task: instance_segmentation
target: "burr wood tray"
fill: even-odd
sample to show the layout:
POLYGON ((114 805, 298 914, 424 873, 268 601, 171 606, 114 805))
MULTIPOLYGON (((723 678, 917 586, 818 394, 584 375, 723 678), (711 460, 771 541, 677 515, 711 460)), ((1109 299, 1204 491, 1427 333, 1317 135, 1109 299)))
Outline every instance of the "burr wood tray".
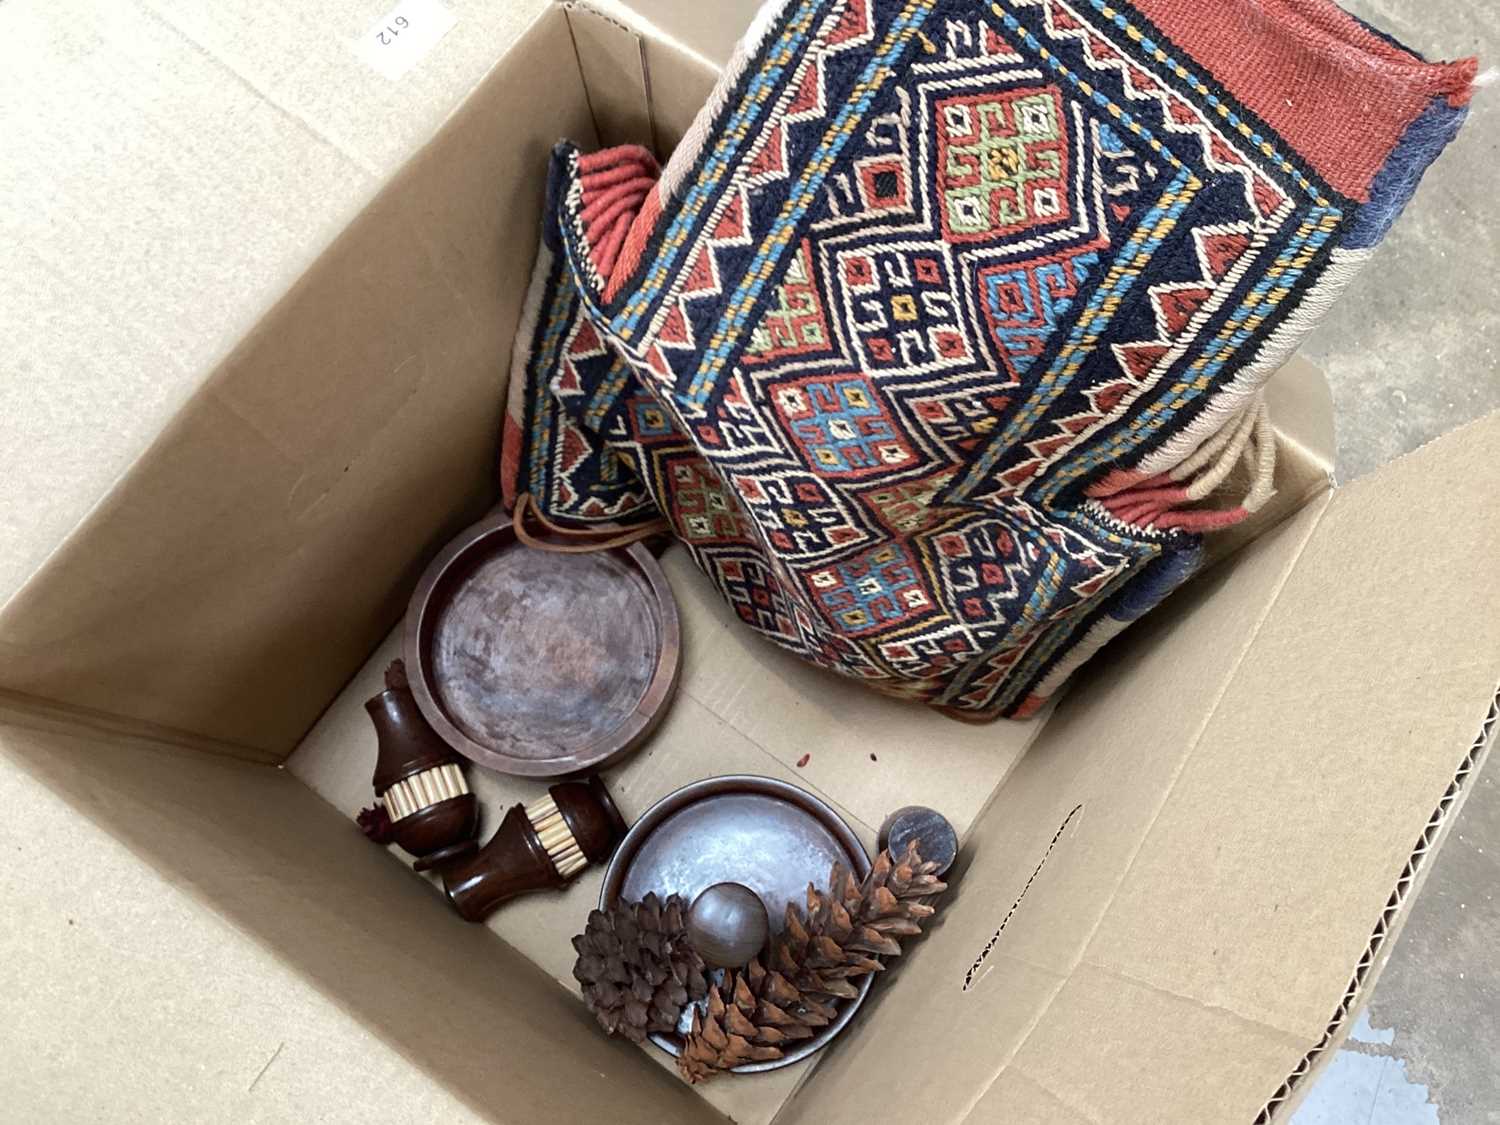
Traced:
POLYGON ((404 648, 412 691, 425 718, 448 744, 474 762, 507 774, 554 777, 600 768, 632 751, 655 729, 673 695, 680 662, 680 633, 675 599, 655 558, 640 544, 586 554, 562 554, 528 548, 515 537, 509 516, 497 512, 460 534, 436 558, 419 581, 407 612, 404 648))

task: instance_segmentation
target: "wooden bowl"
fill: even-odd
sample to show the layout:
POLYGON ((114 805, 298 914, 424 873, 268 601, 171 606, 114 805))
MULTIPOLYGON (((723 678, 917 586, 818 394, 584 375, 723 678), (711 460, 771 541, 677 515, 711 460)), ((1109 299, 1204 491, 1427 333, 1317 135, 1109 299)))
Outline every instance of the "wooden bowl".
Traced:
MULTIPOLYGON (((637 901, 653 890, 664 899, 675 892, 689 905, 706 888, 722 882, 739 883, 754 890, 766 905, 772 939, 783 931, 787 902, 804 907, 809 882, 824 890, 836 859, 862 880, 872 866, 867 852, 847 823, 827 804, 793 784, 766 777, 735 775, 698 781, 669 794, 645 812, 626 835, 607 868, 600 894, 601 910, 622 900, 637 901)), ((824 1046, 847 1025, 873 983, 873 974, 860 978, 858 997, 838 1003, 839 1016, 808 1039, 790 1045, 782 1058, 733 1068, 735 1073, 763 1072, 795 1063, 824 1046)), ((674 1056, 681 1054, 682 1034, 652 1034, 651 1042, 674 1056)), ((690 1023, 690 1008, 683 1023, 690 1023)))
POLYGON ((631 752, 656 728, 675 689, 681 653, 678 613, 671 590, 656 559, 642 545, 586 554, 562 554, 530 549, 516 540, 509 516, 500 511, 467 529, 444 548, 419 580, 407 612, 404 649, 411 689, 425 718, 444 740, 467 759, 505 774, 552 778, 600 768, 631 752))

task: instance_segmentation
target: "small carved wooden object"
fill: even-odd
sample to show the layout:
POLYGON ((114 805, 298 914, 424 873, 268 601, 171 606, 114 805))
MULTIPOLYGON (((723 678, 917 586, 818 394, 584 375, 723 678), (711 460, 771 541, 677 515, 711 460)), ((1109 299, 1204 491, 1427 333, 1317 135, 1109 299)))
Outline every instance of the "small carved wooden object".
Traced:
POLYGON ((461 765, 463 759, 438 737, 423 717, 407 684, 403 662, 397 659, 386 671, 387 688, 364 704, 377 732, 378 754, 372 782, 376 796, 389 817, 391 839, 414 857, 416 870, 428 870, 475 851, 478 814, 476 799, 469 789, 461 765))
POLYGON ((507 812, 495 836, 476 854, 444 869, 445 892, 456 911, 468 921, 481 922, 503 903, 521 894, 566 885, 590 863, 606 862, 626 830, 626 824, 601 780, 596 775, 585 782, 568 782, 550 786, 546 795, 527 805, 517 804, 507 812))

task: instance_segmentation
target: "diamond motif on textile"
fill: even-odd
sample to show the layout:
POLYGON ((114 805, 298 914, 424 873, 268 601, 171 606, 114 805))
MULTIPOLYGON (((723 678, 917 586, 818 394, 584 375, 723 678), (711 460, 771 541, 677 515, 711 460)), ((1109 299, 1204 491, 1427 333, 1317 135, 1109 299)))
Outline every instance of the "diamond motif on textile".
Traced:
POLYGON ((857 636, 876 631, 886 631, 921 617, 933 609, 933 600, 922 584, 920 568, 903 543, 892 542, 812 572, 807 577, 808 588, 822 612, 848 636, 857 636))
POLYGON ((861 367, 871 371, 927 372, 970 364, 973 359, 959 301, 955 295, 952 270, 945 248, 937 245, 894 248, 873 246, 840 254, 839 268, 848 323, 861 367))
POLYGON ((1096 251, 1002 266, 983 271, 979 275, 985 316, 1003 363, 1014 378, 1025 375, 1042 352, 1073 303, 1101 255, 1096 251))
POLYGON ((706 543, 747 542, 753 534, 733 497, 725 490, 721 481, 711 468, 700 460, 684 457, 673 461, 667 474, 673 520, 679 534, 690 546, 706 543))
POLYGON ((810 377, 777 386, 773 393, 773 404, 808 463, 824 475, 857 479, 875 473, 889 473, 916 465, 917 456, 877 396, 868 379, 858 373, 810 377))
POLYGON ((810 248, 805 240, 794 257, 761 322, 752 332, 741 361, 748 364, 775 362, 788 357, 823 351, 828 347, 829 331, 814 279, 810 248))
POLYGON ((1071 217, 1068 144, 1061 94, 1054 86, 946 98, 937 102, 938 186, 943 234, 955 242, 1000 238, 1045 224, 1067 220, 1071 217))

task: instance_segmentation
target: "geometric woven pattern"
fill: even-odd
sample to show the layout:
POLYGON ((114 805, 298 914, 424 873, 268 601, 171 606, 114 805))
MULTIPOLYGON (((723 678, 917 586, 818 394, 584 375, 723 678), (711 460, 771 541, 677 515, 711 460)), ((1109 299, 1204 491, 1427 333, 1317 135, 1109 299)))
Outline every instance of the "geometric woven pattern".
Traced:
POLYGON ((947 97, 936 102, 938 118, 934 129, 937 145, 936 193, 942 233, 951 242, 988 240, 1044 226, 1067 217, 1069 206, 1068 146, 1061 92, 1057 87, 1044 86, 947 97))
POLYGON ((528 491, 542 512, 563 525, 625 525, 662 515, 744 622, 803 657, 889 693, 967 712, 1029 715, 1081 661, 1193 572, 1204 533, 1242 517, 1267 495, 1213 496, 1237 465, 1268 477, 1270 444, 1258 390, 1368 256, 1464 115, 1473 64, 1426 64, 1324 0, 1294 0, 1283 18, 1258 0, 1134 0, 785 0, 766 13, 692 133, 695 140, 663 169, 641 148, 555 151, 540 260, 516 352, 503 448, 506 500, 528 491))

